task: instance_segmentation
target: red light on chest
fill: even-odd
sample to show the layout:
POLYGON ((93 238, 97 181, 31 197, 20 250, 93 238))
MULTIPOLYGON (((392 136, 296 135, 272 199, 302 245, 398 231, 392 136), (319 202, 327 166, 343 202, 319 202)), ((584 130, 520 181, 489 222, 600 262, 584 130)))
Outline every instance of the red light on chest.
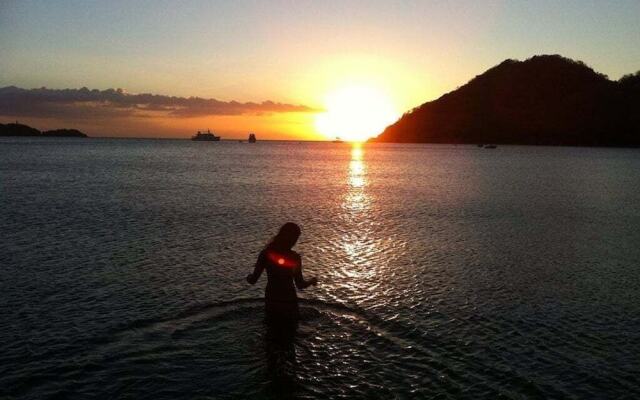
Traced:
POLYGON ((270 250, 266 254, 269 261, 273 264, 283 267, 288 268, 292 268, 297 266, 297 262, 292 258, 280 253, 270 250))

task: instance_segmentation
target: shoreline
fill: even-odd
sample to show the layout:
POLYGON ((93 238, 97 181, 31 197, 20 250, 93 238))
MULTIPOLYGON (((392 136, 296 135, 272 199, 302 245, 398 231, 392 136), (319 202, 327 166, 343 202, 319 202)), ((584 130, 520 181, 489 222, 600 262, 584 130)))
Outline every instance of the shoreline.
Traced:
MULTIPOLYGON (((399 142, 377 141, 353 142, 333 143, 332 140, 306 140, 302 139, 298 140, 282 139, 262 139, 258 142, 280 143, 319 144, 352 145, 354 144, 365 145, 373 144, 378 145, 405 145, 424 146, 428 145, 443 146, 471 146, 476 147, 481 143, 453 143, 431 142, 399 142)), ((67 138, 76 139, 109 140, 126 140, 173 141, 186 141, 191 142, 191 138, 135 137, 103 136, 89 136, 85 137, 69 136, 10 136, 0 136, 0 138, 24 138, 29 139, 33 138, 42 139, 63 139, 67 138)), ((496 145, 498 148, 506 146, 511 147, 540 147, 563 148, 606 148, 629 149, 640 149, 640 146, 634 145, 623 146, 609 145, 563 145, 541 144, 500 143, 499 143, 490 143, 496 145)), ((239 139, 222 139, 216 143, 239 143, 239 139)))

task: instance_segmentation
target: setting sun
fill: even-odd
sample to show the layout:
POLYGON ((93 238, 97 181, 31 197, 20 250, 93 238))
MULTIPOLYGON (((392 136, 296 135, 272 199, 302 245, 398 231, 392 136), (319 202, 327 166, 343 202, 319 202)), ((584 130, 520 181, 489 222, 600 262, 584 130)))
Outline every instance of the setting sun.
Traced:
POLYGON ((364 141, 382 132, 386 126, 396 121, 399 115, 388 97, 383 92, 370 87, 353 86, 340 89, 333 92, 328 95, 325 102, 326 112, 317 115, 315 122, 316 130, 328 138, 339 138, 343 140, 357 142, 364 141))

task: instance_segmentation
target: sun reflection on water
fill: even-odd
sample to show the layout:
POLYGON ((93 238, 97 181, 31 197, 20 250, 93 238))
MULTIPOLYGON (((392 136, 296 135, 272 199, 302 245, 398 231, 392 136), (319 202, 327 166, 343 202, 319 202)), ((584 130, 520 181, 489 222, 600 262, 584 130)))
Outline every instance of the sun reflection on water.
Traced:
POLYGON ((348 179, 348 189, 345 196, 344 207, 347 210, 353 212, 359 212, 366 211, 370 205, 370 200, 365 190, 367 185, 366 168, 363 159, 364 152, 361 143, 354 143, 351 152, 351 160, 349 164, 348 179))
POLYGON ((369 267, 376 249, 376 242, 372 231, 371 204, 371 197, 367 192, 368 181, 366 164, 364 160, 364 149, 362 144, 354 142, 351 152, 351 157, 347 174, 347 185, 343 201, 343 208, 345 212, 343 217, 348 226, 343 235, 341 243, 351 266, 343 270, 344 274, 353 278, 365 276, 374 272, 369 267))

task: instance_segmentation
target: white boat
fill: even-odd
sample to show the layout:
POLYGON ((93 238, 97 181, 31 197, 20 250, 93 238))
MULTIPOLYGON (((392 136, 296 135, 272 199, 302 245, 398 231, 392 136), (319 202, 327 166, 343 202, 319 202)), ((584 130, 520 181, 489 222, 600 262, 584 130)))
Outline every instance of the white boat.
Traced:
POLYGON ((207 128, 207 132, 202 132, 198 131, 196 135, 192 137, 192 139, 190 140, 197 141, 220 141, 221 137, 214 134, 208 129, 207 128))

